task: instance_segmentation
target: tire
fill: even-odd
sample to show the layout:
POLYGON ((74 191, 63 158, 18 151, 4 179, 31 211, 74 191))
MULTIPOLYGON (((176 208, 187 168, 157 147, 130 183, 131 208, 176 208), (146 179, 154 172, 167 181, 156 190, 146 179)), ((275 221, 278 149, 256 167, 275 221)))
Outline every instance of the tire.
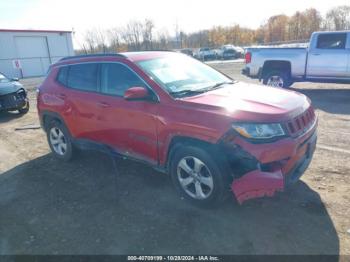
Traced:
POLYGON ((219 161, 215 160, 210 154, 210 150, 199 147, 183 145, 179 147, 173 154, 169 167, 169 171, 174 185, 181 196, 187 199, 194 204, 203 207, 212 207, 220 204, 228 196, 229 188, 229 178, 225 171, 224 165, 219 165, 219 161))
POLYGON ((61 160, 66 161, 70 161, 73 157, 73 153, 74 149, 71 137, 69 132, 65 126, 61 122, 56 120, 53 120, 47 125, 46 129, 47 139, 51 150, 55 157, 61 160))
POLYGON ((290 78, 289 74, 287 72, 279 71, 272 71, 265 74, 265 76, 263 78, 263 84, 266 85, 274 87, 287 88, 291 86, 293 82, 292 81, 290 78))
POLYGON ((27 100, 26 103, 23 107, 18 109, 19 114, 24 114, 28 113, 28 112, 30 108, 29 103, 27 100))

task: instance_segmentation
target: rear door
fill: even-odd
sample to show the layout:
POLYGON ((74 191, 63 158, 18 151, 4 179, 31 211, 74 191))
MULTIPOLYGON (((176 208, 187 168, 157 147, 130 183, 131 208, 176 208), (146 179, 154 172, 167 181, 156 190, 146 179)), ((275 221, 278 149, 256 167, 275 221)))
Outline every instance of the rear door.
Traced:
POLYGON ((99 63, 84 63, 65 66, 60 69, 57 80, 60 84, 65 86, 65 88, 60 88, 56 93, 57 98, 62 100, 64 107, 61 111, 70 130, 75 138, 81 138, 93 140, 98 140, 97 134, 98 130, 98 120, 97 111, 99 107, 97 102, 99 86, 99 63))
POLYGON ((344 78, 349 77, 349 73, 348 69, 349 63, 349 50, 347 47, 349 45, 347 37, 347 33, 340 32, 342 33, 322 33, 317 36, 315 40, 311 44, 307 64, 307 71, 306 73, 308 77, 320 78, 324 77, 333 78, 344 78))
POLYGON ((159 103, 144 100, 136 101, 128 101, 123 98, 125 91, 131 87, 144 87, 148 89, 152 92, 149 86, 128 66, 122 63, 116 62, 101 63, 101 85, 100 94, 97 101, 100 107, 97 113, 99 136, 104 143, 109 145, 121 153, 138 159, 157 164, 158 158, 157 133, 156 130, 156 116, 159 103))

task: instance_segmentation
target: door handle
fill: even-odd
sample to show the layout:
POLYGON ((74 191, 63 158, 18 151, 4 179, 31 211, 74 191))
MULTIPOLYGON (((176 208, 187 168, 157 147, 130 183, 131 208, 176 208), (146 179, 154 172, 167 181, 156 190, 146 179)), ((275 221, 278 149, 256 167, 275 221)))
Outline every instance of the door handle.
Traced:
POLYGON ((314 53, 316 54, 311 54, 315 56, 320 56, 322 54, 318 53, 314 53))
POLYGON ((96 104, 100 107, 105 108, 110 107, 110 104, 109 104, 105 102, 99 102, 96 104))
POLYGON ((62 93, 58 93, 60 94, 57 94, 57 97, 61 99, 65 99, 66 97, 66 95, 62 93))

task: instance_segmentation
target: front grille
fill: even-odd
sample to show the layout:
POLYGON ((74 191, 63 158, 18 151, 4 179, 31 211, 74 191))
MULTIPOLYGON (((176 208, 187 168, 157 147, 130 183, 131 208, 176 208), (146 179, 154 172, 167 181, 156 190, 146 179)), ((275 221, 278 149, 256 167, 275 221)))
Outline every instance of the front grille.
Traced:
POLYGON ((18 107, 21 103, 22 104, 26 97, 26 94, 24 90, 22 89, 20 89, 20 90, 14 93, 12 93, 0 96, 0 109, 10 109, 18 107))
POLYGON ((310 108, 300 115, 291 120, 292 121, 287 122, 287 128, 290 135, 294 136, 298 136, 304 133, 310 128, 312 127, 316 119, 316 117, 314 111, 312 107, 310 107, 310 108))

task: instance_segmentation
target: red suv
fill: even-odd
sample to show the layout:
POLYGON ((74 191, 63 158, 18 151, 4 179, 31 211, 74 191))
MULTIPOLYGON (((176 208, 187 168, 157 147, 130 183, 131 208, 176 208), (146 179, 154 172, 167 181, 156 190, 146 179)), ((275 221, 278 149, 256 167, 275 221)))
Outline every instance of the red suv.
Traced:
POLYGON ((316 132, 317 120, 309 99, 300 93, 274 88, 237 82, 208 66, 186 55, 170 52, 136 52, 132 53, 94 55, 67 57, 52 65, 47 77, 39 89, 37 106, 42 127, 46 131, 49 144, 54 155, 63 160, 71 159, 76 149, 95 149, 141 161, 171 175, 173 181, 176 187, 183 196, 198 204, 212 204, 222 199, 228 192, 233 191, 239 203, 251 198, 273 195, 277 191, 281 191, 289 184, 298 180, 310 163, 316 144, 316 132))

